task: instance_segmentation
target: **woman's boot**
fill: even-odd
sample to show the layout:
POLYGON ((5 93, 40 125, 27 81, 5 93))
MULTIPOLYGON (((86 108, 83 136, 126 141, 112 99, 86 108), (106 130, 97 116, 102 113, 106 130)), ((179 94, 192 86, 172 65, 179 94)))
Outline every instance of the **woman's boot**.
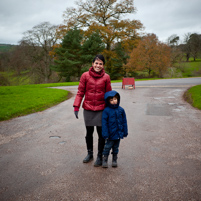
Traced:
POLYGON ((83 163, 87 163, 91 161, 92 159, 93 161, 93 137, 85 137, 86 141, 87 148, 88 152, 87 156, 84 158, 83 163))
POLYGON ((112 167, 117 167, 117 157, 118 159, 117 154, 113 154, 112 163, 112 167))
POLYGON ((102 167, 104 168, 108 168, 108 155, 104 155, 102 159, 102 167))
POLYGON ((88 153, 86 157, 84 158, 83 163, 87 163, 91 161, 92 159, 93 161, 93 150, 88 150, 88 153))
POLYGON ((105 139, 101 136, 100 138, 99 136, 98 143, 98 151, 97 158, 94 164, 95 167, 98 167, 102 165, 102 154, 104 147, 105 143, 105 139))

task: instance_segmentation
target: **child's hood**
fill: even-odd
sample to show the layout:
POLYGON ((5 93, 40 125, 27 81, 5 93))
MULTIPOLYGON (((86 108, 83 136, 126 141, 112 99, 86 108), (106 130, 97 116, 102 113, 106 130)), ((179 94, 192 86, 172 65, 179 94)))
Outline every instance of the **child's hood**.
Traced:
POLYGON ((104 97, 105 103, 106 101, 106 106, 110 106, 111 107, 112 106, 109 101, 109 98, 113 98, 116 94, 117 95, 117 99, 118 101, 116 106, 119 106, 120 102, 120 94, 114 90, 110 91, 109 91, 105 93, 104 97))

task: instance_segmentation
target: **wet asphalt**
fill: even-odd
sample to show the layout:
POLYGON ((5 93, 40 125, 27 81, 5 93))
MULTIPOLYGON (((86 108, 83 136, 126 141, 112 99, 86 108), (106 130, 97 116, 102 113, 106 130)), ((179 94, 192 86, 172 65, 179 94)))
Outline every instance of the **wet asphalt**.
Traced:
MULTIPOLYGON (((72 92, 71 98, 59 104, 44 111, 6 121, 0 122, 0 200, 5 201, 36 200, 47 201, 45 200, 99 201, 166 200, 201 200, 201 111, 194 108, 183 100, 183 93, 190 87, 201 83, 201 78, 191 78, 187 79, 180 79, 136 82, 136 88, 132 90, 127 87, 124 91, 121 87, 121 83, 112 84, 113 89, 119 92, 121 96, 121 106, 126 110, 128 125, 128 137, 121 141, 118 157, 118 168, 111 168, 111 154, 109 158, 109 168, 93 167, 95 159, 91 162, 86 164, 81 162, 87 153, 85 142, 85 128, 83 118, 83 109, 79 113, 79 119, 75 118, 72 107, 77 87, 60 87, 72 92)), ((94 131, 94 158, 97 153, 97 132, 94 131)))

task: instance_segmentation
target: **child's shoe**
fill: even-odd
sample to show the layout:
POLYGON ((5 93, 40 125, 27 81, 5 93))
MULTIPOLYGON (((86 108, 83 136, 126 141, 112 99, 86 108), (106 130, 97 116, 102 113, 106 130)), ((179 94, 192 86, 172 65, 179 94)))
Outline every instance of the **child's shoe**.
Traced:
POLYGON ((117 157, 118 159, 117 154, 113 154, 112 163, 112 167, 117 167, 117 157))
POLYGON ((104 155, 102 159, 102 167, 104 168, 108 168, 108 155, 104 155))
POLYGON ((98 155, 96 160, 94 164, 95 167, 98 167, 102 165, 102 155, 100 156, 98 155))

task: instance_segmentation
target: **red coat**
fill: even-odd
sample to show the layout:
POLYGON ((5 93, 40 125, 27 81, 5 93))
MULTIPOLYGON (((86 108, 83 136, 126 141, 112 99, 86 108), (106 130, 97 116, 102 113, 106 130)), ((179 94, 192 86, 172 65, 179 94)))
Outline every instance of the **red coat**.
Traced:
POLYGON ((73 106, 79 108, 83 98, 85 95, 84 103, 83 101, 82 107, 87 110, 96 111, 104 110, 105 106, 104 94, 108 91, 112 91, 110 77, 109 75, 105 73, 104 68, 100 73, 96 73, 93 69, 93 67, 91 67, 88 72, 83 73, 80 79, 80 84, 79 82, 78 90, 73 106))

